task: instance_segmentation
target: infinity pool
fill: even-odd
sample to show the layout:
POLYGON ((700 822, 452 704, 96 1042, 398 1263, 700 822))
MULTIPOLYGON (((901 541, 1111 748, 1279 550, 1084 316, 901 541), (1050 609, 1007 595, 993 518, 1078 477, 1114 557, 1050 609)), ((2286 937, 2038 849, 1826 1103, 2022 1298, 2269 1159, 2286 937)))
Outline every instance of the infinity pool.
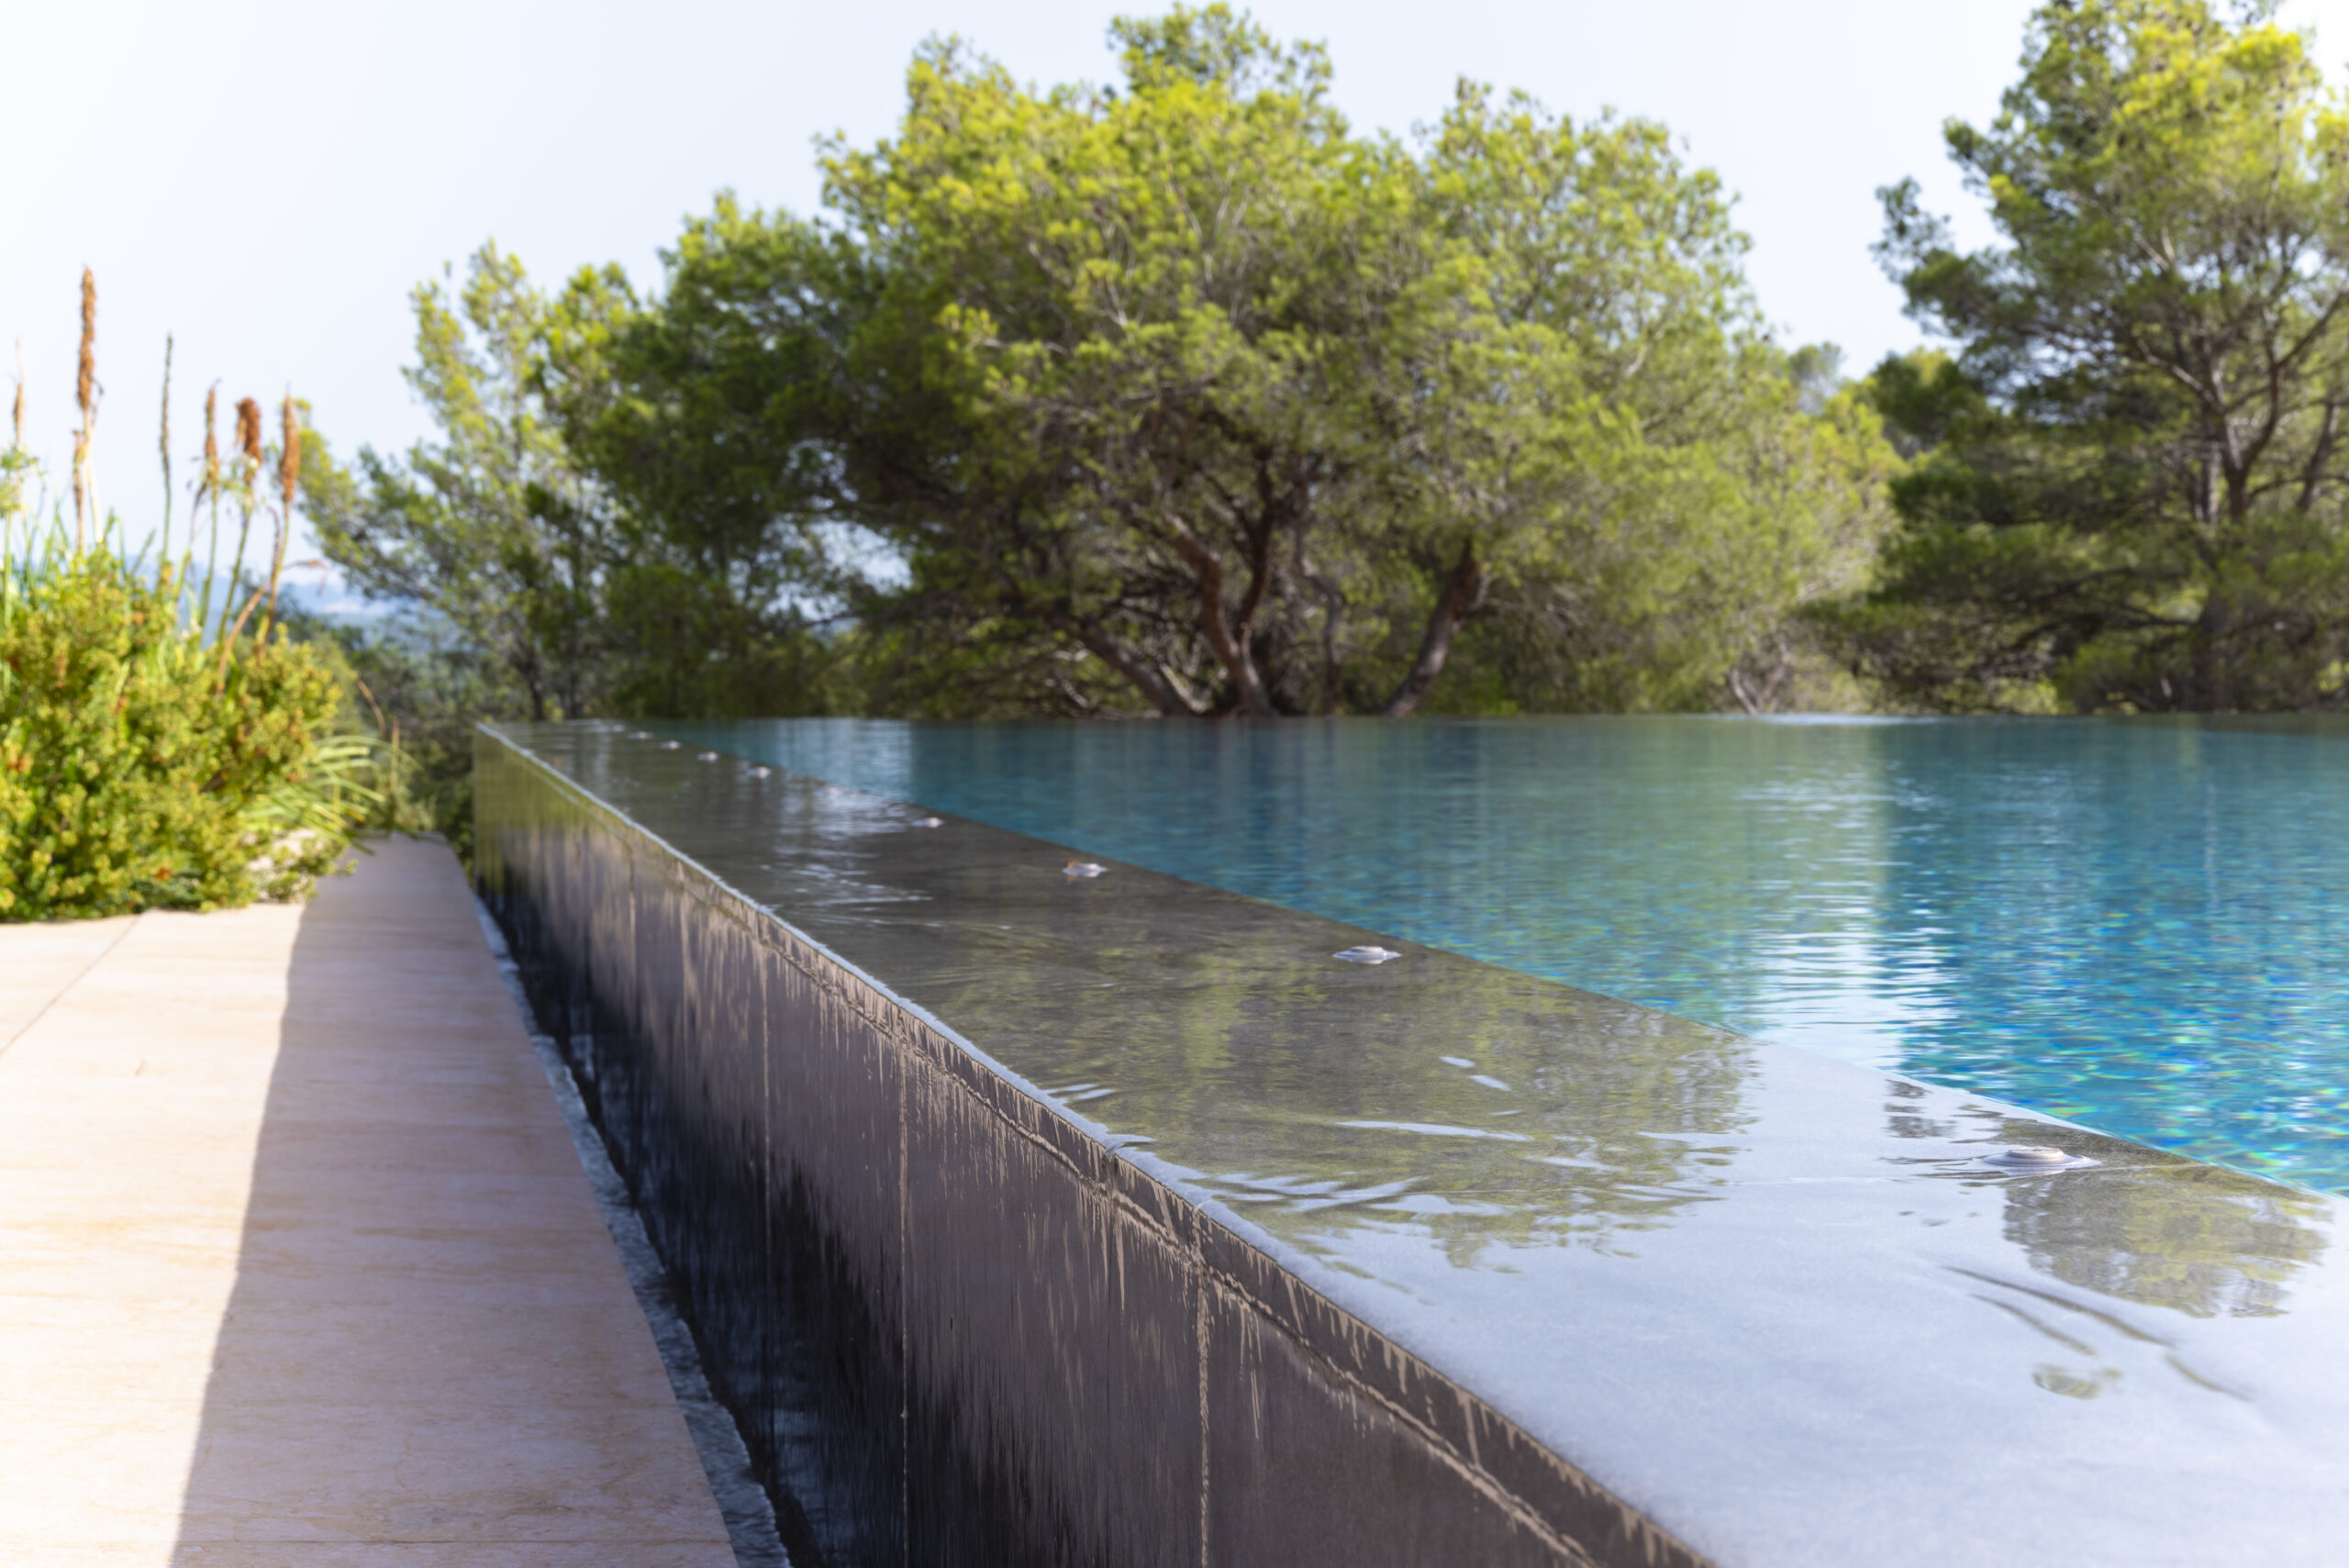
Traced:
POLYGON ((1984 1093, 2218 1162, 2334 1192, 2349 1189, 2349 730, 2110 720, 1776 721, 1689 717, 1447 722, 1313 721, 1268 726, 939 724, 815 719, 662 728, 703 745, 1853 1061, 1984 1093))

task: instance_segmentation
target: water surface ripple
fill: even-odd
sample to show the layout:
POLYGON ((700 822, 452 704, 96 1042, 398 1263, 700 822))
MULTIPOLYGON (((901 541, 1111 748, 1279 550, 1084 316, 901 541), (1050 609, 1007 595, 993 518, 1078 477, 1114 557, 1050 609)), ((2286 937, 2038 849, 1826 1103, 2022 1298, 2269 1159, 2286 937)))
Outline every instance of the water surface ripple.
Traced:
POLYGON ((2349 1186, 2349 727, 2097 720, 1765 721, 1692 717, 1201 725, 946 724, 813 719, 663 728, 684 740, 1841 1058, 1997 1096, 2207 1160, 2337 1193, 2349 1186))

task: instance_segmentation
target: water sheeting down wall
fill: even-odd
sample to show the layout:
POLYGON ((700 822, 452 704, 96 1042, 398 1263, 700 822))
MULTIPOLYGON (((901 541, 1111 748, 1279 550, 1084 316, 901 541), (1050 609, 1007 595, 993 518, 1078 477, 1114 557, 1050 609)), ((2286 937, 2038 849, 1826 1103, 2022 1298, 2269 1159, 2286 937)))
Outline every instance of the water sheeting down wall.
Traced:
POLYGON ((1689 1563, 1698 1561, 1448 1381, 1298 1283, 1276 1263, 888 992, 494 738, 484 738, 477 773, 481 884, 526 973, 541 1022, 557 1032, 687 1304, 710 1375, 789 1513, 786 1543, 826 1564, 1689 1563))
POLYGON ((2349 1299, 2329 1200, 1965 1095, 1852 1066, 1125 864, 1072 876, 1054 845, 612 725, 511 726, 481 742, 477 869, 687 1301, 717 1391, 739 1415, 805 1560, 837 1562, 1567 1562, 1941 1568, 2014 1562, 2332 1564, 2349 1523, 2349 1299), (1400 955, 1373 966, 1332 955, 1376 940, 1400 955))

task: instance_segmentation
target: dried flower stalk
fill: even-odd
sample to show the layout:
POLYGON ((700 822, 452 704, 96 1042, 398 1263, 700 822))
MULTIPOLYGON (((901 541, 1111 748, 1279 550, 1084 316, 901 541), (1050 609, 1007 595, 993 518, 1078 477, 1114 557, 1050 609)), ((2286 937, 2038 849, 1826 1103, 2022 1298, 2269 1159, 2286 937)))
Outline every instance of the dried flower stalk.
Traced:
POLYGON ((236 442, 242 458, 242 482, 249 490, 258 476, 262 462, 262 410, 256 400, 249 397, 239 400, 236 406, 237 422, 236 442))
POLYGON ((85 267, 82 283, 81 306, 82 321, 77 384, 77 405, 86 422, 93 409, 95 388, 94 347, 96 307, 96 294, 93 271, 85 267))
POLYGON ((161 402, 159 445, 163 488, 163 510, 161 556, 164 571, 169 570, 172 516, 173 500, 171 450, 171 383, 174 345, 173 335, 167 333, 161 402))
POLYGON ((217 434, 217 383, 207 389, 205 404, 205 432, 202 474, 196 498, 199 506, 208 498, 210 517, 206 571, 198 610, 199 616, 209 617, 212 601, 219 533, 219 494, 221 480, 220 459, 217 434))
POLYGON ((95 341, 97 297, 93 271, 84 266, 81 293, 82 322, 77 376, 77 405, 83 419, 75 437, 73 465, 73 486, 76 523, 75 550, 79 553, 86 545, 84 517, 95 514, 95 506, 92 450, 98 390, 95 372, 95 341))
POLYGON ((301 451, 301 432, 295 401, 288 395, 282 406, 281 436, 282 442, 279 470, 283 503, 289 519, 295 502, 299 477, 301 451))
MULTIPOLYGON (((239 531, 228 584, 231 598, 243 581, 242 574, 252 519, 260 498, 255 484, 262 464, 262 412, 257 401, 250 397, 238 400, 235 445, 239 454, 239 498, 241 508, 239 531)), ((249 603, 244 615, 238 616, 234 628, 224 630, 225 639, 232 643, 252 606, 249 603)), ((228 606, 224 603, 223 613, 225 622, 228 606)))
POLYGON ((262 630, 264 639, 274 620, 285 554, 289 539, 299 476, 301 433, 295 402, 289 394, 283 400, 281 410, 281 450, 279 463, 281 503, 268 588, 269 602, 262 630))

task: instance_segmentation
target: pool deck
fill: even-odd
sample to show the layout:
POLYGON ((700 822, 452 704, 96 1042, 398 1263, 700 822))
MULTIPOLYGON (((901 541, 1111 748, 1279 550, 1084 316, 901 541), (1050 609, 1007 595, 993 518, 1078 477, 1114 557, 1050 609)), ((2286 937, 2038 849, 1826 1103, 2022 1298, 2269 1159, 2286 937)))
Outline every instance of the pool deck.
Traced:
POLYGON ((146 1564, 712 1568, 736 1560, 653 1340, 549 1086, 484 940, 458 864, 440 844, 384 843, 306 906, 0 929, 0 1563, 146 1564))

